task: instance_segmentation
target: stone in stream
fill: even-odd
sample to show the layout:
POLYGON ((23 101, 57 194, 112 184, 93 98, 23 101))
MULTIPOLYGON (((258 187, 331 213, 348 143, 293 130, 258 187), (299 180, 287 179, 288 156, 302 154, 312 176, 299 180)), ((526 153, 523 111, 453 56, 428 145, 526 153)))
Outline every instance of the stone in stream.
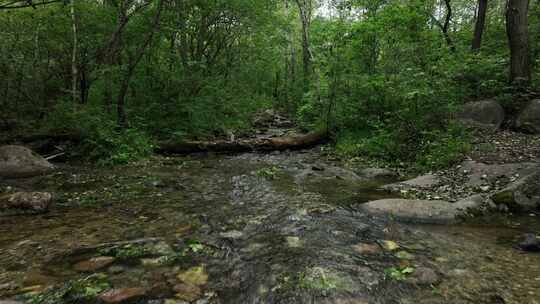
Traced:
POLYGON ((106 303, 120 303, 128 301, 145 296, 146 294, 146 289, 139 287, 133 287, 131 288, 121 288, 113 289, 106 291, 99 295, 99 299, 106 303))
POLYGON ((29 149, 21 146, 9 145, 9 146, 0 146, 0 178, 21 178, 37 176, 51 172, 55 167, 41 156, 33 152, 29 149))
POLYGON ((496 205, 503 205, 515 210, 531 210, 540 208, 540 172, 537 168, 536 172, 525 176, 512 183, 502 190, 492 195, 491 198, 496 205))
POLYGON ((516 176, 525 176, 537 171, 539 166, 537 163, 529 162, 519 163, 497 164, 486 164, 474 161, 463 161, 459 167, 461 171, 468 175, 465 185, 470 187, 481 186, 488 182, 495 182, 503 177, 509 179, 515 179, 516 176))
POLYGON ((208 279, 208 275, 206 272, 205 268, 202 264, 201 266, 192 267, 185 271, 181 272, 177 275, 177 279, 183 282, 184 283, 198 286, 202 286, 207 284, 208 279))
POLYGON ((351 246, 354 251, 360 254, 376 254, 381 252, 381 247, 377 244, 359 243, 351 246))
POLYGON ((425 175, 416 177, 416 178, 402 182, 385 185, 382 188, 389 191, 396 192, 401 190, 405 190, 413 188, 430 188, 440 184, 441 180, 437 175, 431 174, 427 174, 425 175))
POLYGON ((182 283, 175 285, 173 289, 176 293, 176 297, 180 299, 185 301, 192 302, 202 297, 203 293, 201 288, 199 286, 191 284, 185 283, 182 283))
POLYGON ((417 285, 435 285, 439 283, 440 282, 440 278, 438 274, 433 269, 425 267, 419 267, 414 270, 414 271, 410 277, 406 280, 410 283, 417 285))
POLYGON ((96 257, 83 261, 76 263, 73 268, 77 271, 82 272, 92 272, 106 267, 114 263, 115 259, 114 257, 104 256, 99 256, 101 257, 96 257))
POLYGON ((472 128, 490 131, 494 132, 500 128, 505 118, 505 112, 501 105, 496 100, 485 100, 481 101, 472 102, 465 104, 456 116, 457 120, 466 126, 472 128))
POLYGON ((540 134, 540 99, 537 99, 530 102, 523 110, 519 115, 516 121, 516 127, 519 129, 529 133, 540 134))
POLYGON ((0 197, 0 212, 4 211, 7 212, 21 212, 42 213, 47 212, 52 203, 53 199, 53 194, 46 192, 17 192, 17 193, 1 196, 0 197))
POLYGON ((518 244, 518 247, 524 251, 536 252, 540 252, 540 236, 530 233, 522 235, 521 239, 518 244))
POLYGON ((389 169, 381 168, 366 168, 359 171, 358 174, 363 177, 369 179, 388 179, 397 178, 398 174, 394 171, 389 169))
POLYGON ((465 215, 460 205, 451 203, 444 201, 440 201, 396 199, 383 199, 385 200, 380 200, 369 202, 360 206, 360 209, 365 211, 370 214, 378 216, 389 216, 399 221, 408 222, 439 224, 449 224, 457 222, 460 216, 465 215))

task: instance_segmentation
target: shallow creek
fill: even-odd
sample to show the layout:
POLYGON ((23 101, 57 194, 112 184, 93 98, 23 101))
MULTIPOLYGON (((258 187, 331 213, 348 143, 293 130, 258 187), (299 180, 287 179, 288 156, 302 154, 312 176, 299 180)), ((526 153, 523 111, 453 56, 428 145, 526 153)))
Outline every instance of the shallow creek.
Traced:
POLYGON ((287 153, 156 158, 136 166, 108 169, 83 166, 64 166, 54 175, 29 180, 0 182, 1 189, 44 191, 55 192, 57 204, 49 214, 0 217, 0 297, 40 303, 100 303, 94 295, 111 288, 134 287, 144 289, 144 294, 134 299, 134 303, 357 303, 506 303, 540 304, 540 254, 524 253, 513 248, 516 239, 522 232, 540 232, 540 217, 493 217, 457 226, 437 226, 400 224, 388 219, 371 217, 358 211, 354 206, 367 201, 392 196, 376 188, 389 181, 368 180, 321 157, 317 151, 287 153), (97 286, 84 286, 84 297, 54 299, 50 291, 65 289, 69 282, 91 281, 98 277, 97 286), (84 268, 86 260, 102 256, 111 257, 105 265, 84 268), (185 288, 186 273, 195 278, 196 289, 185 288))

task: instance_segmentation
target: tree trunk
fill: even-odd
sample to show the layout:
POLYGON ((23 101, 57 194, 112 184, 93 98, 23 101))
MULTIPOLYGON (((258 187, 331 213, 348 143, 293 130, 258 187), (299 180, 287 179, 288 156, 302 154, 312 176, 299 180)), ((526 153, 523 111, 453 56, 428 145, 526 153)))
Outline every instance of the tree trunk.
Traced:
POLYGON ((127 128, 127 118, 125 110, 125 99, 129 86, 130 81, 132 77, 136 67, 142 58, 153 37, 159 26, 161 15, 163 8, 163 4, 164 0, 160 0, 158 4, 152 25, 147 34, 143 42, 140 46, 136 51, 134 57, 130 58, 127 68, 120 86, 120 90, 117 97, 117 123, 118 127, 123 128, 127 128))
POLYGON ((307 91, 311 76, 311 64, 312 58, 310 48, 309 34, 309 30, 311 22, 311 17, 313 9, 311 0, 296 0, 299 11, 300 18, 302 27, 302 50, 303 62, 304 84, 305 88, 307 91))
POLYGON ((477 17, 475 25, 474 35, 472 43, 472 49, 473 51, 477 51, 481 48, 482 37, 485 25, 487 9, 488 0, 478 0, 478 6, 477 17))
POLYGON ((451 19, 453 14, 451 5, 450 0, 444 0, 447 12, 444 25, 443 26, 443 34, 448 45, 451 51, 455 51, 455 46, 452 39, 451 38, 449 32, 451 19))
POLYGON ((453 53, 455 50, 455 46, 449 32, 451 20, 453 15, 453 13, 450 0, 444 0, 444 3, 446 7, 446 13, 445 17, 444 24, 440 21, 432 14, 431 13, 431 18, 435 24, 437 26, 440 28, 444 38, 448 46, 453 53))
POLYGON ((291 150, 309 148, 326 142, 328 138, 326 130, 297 136, 289 137, 261 138, 232 141, 227 141, 223 140, 208 142, 195 141, 179 142, 162 142, 157 149, 159 153, 168 154, 185 154, 205 152, 215 152, 222 153, 231 152, 235 153, 257 151, 276 151, 291 150))
POLYGON ((71 65, 72 79, 72 96, 74 104, 77 102, 78 96, 77 90, 78 76, 77 56, 78 50, 78 44, 77 25, 77 21, 75 9, 75 0, 71 0, 70 5, 70 9, 72 21, 72 30, 73 40, 72 59, 71 65))
POLYGON ((509 43, 511 60, 510 73, 510 80, 512 83, 517 82, 529 83, 531 77, 529 64, 528 19, 529 0, 508 0, 506 11, 506 26, 509 43))

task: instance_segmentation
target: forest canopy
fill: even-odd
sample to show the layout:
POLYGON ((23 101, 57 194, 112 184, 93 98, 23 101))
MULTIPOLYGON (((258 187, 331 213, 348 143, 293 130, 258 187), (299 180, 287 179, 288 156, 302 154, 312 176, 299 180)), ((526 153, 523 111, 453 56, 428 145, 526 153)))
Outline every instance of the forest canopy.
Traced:
POLYGON ((87 0, 22 0, 1 0, 0 5, 0 103, 0 127, 11 134, 43 133, 52 134, 76 134, 83 139, 80 148, 87 157, 122 162, 147 155, 156 141, 167 139, 209 139, 249 133, 252 115, 262 109, 273 108, 289 116, 304 130, 327 130, 334 138, 336 151, 352 156, 362 155, 396 163, 414 163, 423 168, 447 166, 468 147, 466 131, 451 120, 457 108, 469 100, 498 99, 510 113, 518 112, 520 98, 538 87, 538 63, 540 28, 540 6, 537 1, 391 0, 87 0))

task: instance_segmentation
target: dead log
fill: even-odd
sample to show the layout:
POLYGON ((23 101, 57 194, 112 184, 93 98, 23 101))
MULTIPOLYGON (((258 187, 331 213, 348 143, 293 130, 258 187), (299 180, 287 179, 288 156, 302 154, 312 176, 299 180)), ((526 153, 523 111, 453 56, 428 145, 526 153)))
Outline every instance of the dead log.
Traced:
POLYGON ((273 151, 294 150, 310 148, 328 141, 328 134, 325 130, 306 134, 294 136, 280 137, 245 139, 239 139, 235 141, 218 140, 216 141, 192 141, 178 142, 172 141, 164 142, 158 145, 157 152, 164 154, 185 154, 205 152, 226 153, 234 153, 260 151, 273 151))

